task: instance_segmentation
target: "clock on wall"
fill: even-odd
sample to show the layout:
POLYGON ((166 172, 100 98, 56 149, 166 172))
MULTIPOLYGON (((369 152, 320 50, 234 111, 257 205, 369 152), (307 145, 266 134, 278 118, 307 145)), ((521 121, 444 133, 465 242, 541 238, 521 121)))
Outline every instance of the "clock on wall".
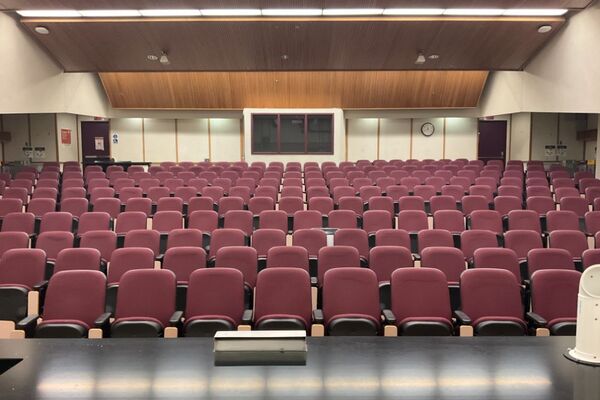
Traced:
POLYGON ((426 123, 424 123, 421 127, 421 132, 424 136, 429 137, 433 135, 435 131, 435 127, 432 123, 428 122, 426 123))

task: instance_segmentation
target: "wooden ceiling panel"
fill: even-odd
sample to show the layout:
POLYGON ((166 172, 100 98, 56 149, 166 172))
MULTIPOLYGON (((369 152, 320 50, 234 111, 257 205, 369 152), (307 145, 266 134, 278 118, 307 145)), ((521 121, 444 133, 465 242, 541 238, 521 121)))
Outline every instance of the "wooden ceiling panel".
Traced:
POLYGON ((140 9, 163 8, 293 8, 308 7, 323 8, 354 7, 379 7, 383 8, 394 7, 417 7, 452 8, 472 7, 479 8, 483 7, 492 8, 569 8, 576 9, 585 8, 593 0, 218 0, 171 0, 167 3, 163 0, 0 0, 0 9, 83 9, 87 8, 100 9, 123 9, 127 8, 140 9))
POLYGON ((566 21, 562 18, 382 18, 343 18, 251 19, 209 19, 51 20, 23 19, 23 23, 63 66, 67 72, 97 71, 102 72, 147 71, 226 71, 375 70, 519 70, 553 35, 537 33, 539 25, 551 25, 556 33, 566 21), (418 51, 441 55, 438 61, 428 61, 423 67, 414 64, 418 51), (160 54, 162 50, 167 50, 171 64, 167 66, 146 60, 149 54, 160 54), (50 28, 50 35, 37 35, 33 31, 38 24, 50 28))
POLYGON ((154 73, 101 73, 100 77, 113 107, 135 109, 232 109, 255 108, 325 108, 337 107, 347 109, 439 108, 463 108, 476 107, 487 78, 488 73, 483 71, 332 71, 328 72, 176 72, 154 73))

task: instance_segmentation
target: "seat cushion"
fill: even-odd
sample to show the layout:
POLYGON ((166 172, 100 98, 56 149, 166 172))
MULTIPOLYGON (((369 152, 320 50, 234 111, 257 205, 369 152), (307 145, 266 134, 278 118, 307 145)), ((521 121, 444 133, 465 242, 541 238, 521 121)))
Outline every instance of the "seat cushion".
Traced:
POLYGON ((397 324, 399 329, 399 334, 409 336, 443 336, 452 335, 453 330, 453 326, 451 321, 445 318, 439 317, 413 317, 409 318, 406 318, 402 320, 397 324))
POLYGON ((222 315, 204 315, 200 316, 193 316, 185 319, 185 326, 186 326, 192 322, 196 321, 207 320, 221 320, 225 321, 229 323, 233 326, 235 327, 236 323, 233 319, 228 316, 222 315))
POLYGON ((159 337, 162 335, 164 328, 162 324, 158 319, 150 317, 127 317, 125 318, 120 318, 114 321, 111 327, 111 337, 118 338, 123 337, 127 338, 136 337, 159 337))
POLYGON ((563 336, 572 336, 576 334, 576 318, 556 318, 548 322, 547 326, 548 326, 552 335, 563 336))
POLYGON ((85 322, 77 320, 59 319, 55 320, 44 320, 36 327, 35 334, 35 338, 83 338, 87 337, 89 327, 85 322))
POLYGON ((474 321, 472 325, 475 329, 475 334, 483 336, 516 336, 525 335, 527 331, 527 327, 524 321, 521 319, 513 317, 497 316, 485 316, 487 317, 482 317, 474 321))
POLYGON ((254 325, 256 329, 271 330, 306 330, 310 325, 301 316, 288 314, 271 314, 269 315, 265 315, 260 318, 256 320, 254 325))
POLYGON ((269 315, 265 315, 255 321, 255 325, 259 325, 266 320, 282 319, 286 319, 290 320, 293 319, 297 320, 304 325, 305 328, 309 326, 310 326, 310 321, 307 321, 302 317, 298 315, 286 314, 271 314, 269 315))

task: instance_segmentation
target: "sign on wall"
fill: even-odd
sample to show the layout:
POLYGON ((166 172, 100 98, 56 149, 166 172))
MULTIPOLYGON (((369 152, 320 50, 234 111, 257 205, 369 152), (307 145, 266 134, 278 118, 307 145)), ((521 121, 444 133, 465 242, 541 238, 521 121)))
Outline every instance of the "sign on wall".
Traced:
POLYGON ((71 143, 71 130, 69 129, 61 129, 61 143, 64 144, 70 145, 71 143))
POLYGON ((112 137, 112 143, 114 144, 118 144, 119 142, 119 136, 118 132, 113 132, 112 137))
POLYGON ((46 157, 46 151, 45 147, 34 147, 34 158, 39 159, 45 159, 46 157))
POLYGON ((95 150, 100 151, 104 151, 104 138, 102 137, 95 137, 95 150))

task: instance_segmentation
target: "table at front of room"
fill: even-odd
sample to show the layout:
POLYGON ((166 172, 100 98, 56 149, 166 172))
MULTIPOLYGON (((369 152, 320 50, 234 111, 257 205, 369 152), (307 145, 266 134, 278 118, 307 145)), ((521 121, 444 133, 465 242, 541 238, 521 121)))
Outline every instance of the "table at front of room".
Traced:
POLYGON ((168 398, 195 399, 347 399, 499 399, 588 400, 600 398, 600 368, 588 367, 570 362, 561 354, 574 344, 574 338, 540 337, 496 338, 326 338, 308 338, 308 358, 306 366, 264 366, 218 367, 213 366, 212 339, 120 339, 88 340, 0 340, 0 359, 24 359, 0 377, 0 399, 91 399, 100 398, 164 399, 168 398))

